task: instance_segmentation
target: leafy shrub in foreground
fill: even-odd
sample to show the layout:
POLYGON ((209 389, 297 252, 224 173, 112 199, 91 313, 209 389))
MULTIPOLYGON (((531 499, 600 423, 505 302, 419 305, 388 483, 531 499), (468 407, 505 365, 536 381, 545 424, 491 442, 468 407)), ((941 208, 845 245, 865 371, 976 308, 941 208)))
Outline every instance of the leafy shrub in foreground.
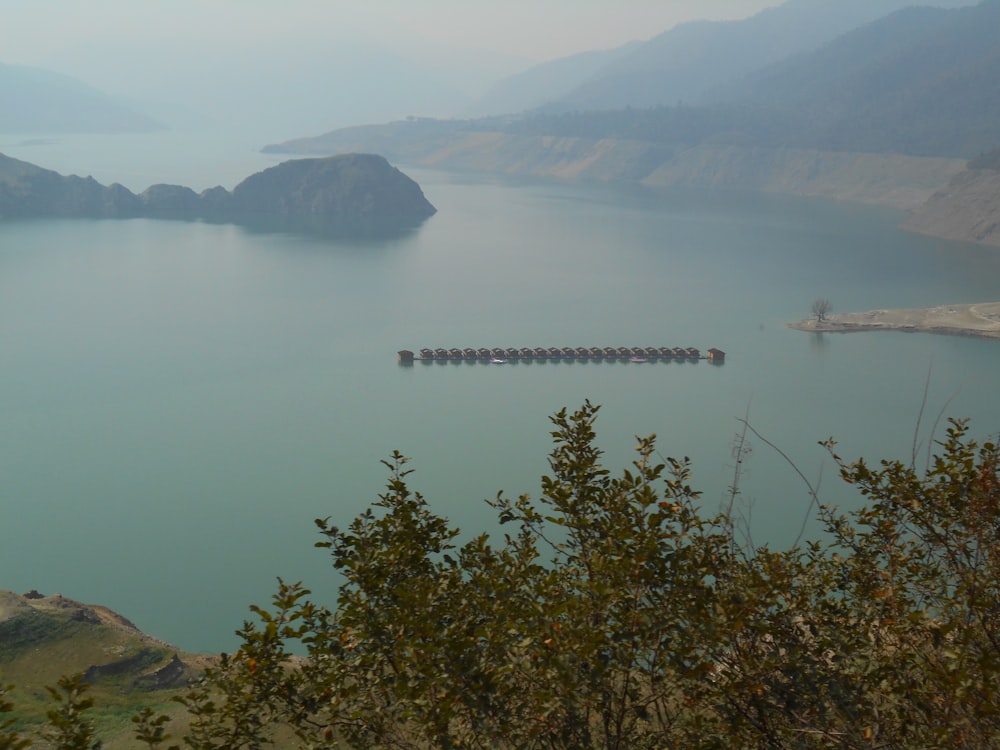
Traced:
MULTIPOLYGON (((321 541, 344 580, 334 609, 315 603, 302 585, 281 582, 269 608, 251 607, 257 619, 243 624, 240 651, 226 658, 182 698, 192 719, 185 746, 199 750, 277 746, 384 748, 869 748, 1000 747, 1000 454, 995 444, 971 441, 964 422, 952 422, 940 452, 923 472, 901 462, 846 463, 833 453, 843 479, 858 488, 867 503, 849 516, 823 505, 818 510, 828 532, 824 540, 782 550, 754 549, 738 540, 731 511, 704 515, 685 460, 659 459, 653 437, 639 439, 633 466, 614 476, 602 465, 593 430, 598 408, 587 403, 579 411, 554 415, 554 447, 539 499, 497 497, 490 502, 507 532, 498 543, 484 534, 458 546, 458 531, 408 487, 407 458, 393 454, 385 493, 344 529, 318 519, 321 541)), ((164 719, 148 711, 135 718, 137 740, 153 749, 165 742, 164 719)), ((79 736, 66 727, 62 749, 89 746, 85 720, 75 713, 79 736)), ((25 747, 7 723, 0 723, 0 749, 25 747)), ((69 690, 65 703, 84 708, 78 693, 69 690)))
POLYGON ((498 544, 484 534, 458 547, 458 532, 407 487, 407 460, 397 453, 387 462, 391 479, 375 505, 343 529, 317 520, 323 542, 344 581, 334 610, 313 603, 302 585, 281 583, 270 609, 255 608, 259 621, 243 625, 243 646, 187 702, 196 718, 195 748, 252 747, 279 725, 292 729, 304 746, 449 748, 870 747, 992 747, 1000 744, 1000 707, 995 687, 1000 676, 1000 494, 997 447, 968 440, 964 423, 952 423, 940 455, 924 473, 900 463, 838 463, 843 479, 859 488, 870 503, 849 517, 821 507, 829 538, 783 551, 748 549, 736 541, 732 517, 702 514, 686 460, 657 459, 654 437, 639 439, 634 466, 614 477, 602 466, 593 428, 598 409, 588 403, 575 413, 553 416, 555 445, 539 499, 498 497, 490 502, 509 531, 498 544), (290 655, 293 643, 305 646, 305 658, 290 655))

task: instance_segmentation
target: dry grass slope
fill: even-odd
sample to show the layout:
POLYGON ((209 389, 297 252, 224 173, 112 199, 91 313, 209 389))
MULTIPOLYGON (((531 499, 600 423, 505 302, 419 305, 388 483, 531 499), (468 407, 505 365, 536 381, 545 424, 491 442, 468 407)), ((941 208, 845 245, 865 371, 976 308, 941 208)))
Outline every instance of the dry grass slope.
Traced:
MULTIPOLYGON (((183 708, 171 700, 210 662, 210 657, 183 653, 164 642, 143 633, 124 617, 104 607, 84 604, 58 595, 42 596, 34 592, 23 595, 0 590, 0 683, 15 685, 15 690, 10 695, 20 727, 28 730, 45 719, 45 712, 55 706, 46 690, 46 686, 54 686, 61 676, 84 673, 96 705, 91 716, 96 722, 106 750, 133 747, 131 717, 142 706, 183 718, 183 708)), ((177 737, 184 731, 179 723, 171 732, 177 737)))

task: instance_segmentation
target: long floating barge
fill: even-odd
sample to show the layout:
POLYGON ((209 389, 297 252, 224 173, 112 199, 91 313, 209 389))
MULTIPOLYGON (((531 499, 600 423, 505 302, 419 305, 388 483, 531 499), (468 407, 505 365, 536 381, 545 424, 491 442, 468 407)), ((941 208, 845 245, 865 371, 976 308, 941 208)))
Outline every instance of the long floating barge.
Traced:
POLYGON ((626 361, 641 362, 652 360, 708 360, 716 364, 723 363, 726 353, 716 348, 708 349, 704 355, 695 347, 583 347, 539 348, 451 348, 421 349, 416 353, 410 350, 398 351, 399 364, 408 364, 413 362, 482 361, 500 364, 510 361, 529 360, 537 361, 548 360, 626 361))

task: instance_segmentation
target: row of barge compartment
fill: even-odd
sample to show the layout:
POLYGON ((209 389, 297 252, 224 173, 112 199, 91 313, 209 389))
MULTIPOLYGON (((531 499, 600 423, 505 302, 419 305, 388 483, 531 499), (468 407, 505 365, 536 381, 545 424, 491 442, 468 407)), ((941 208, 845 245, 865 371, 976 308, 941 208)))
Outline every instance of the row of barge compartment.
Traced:
POLYGON ((418 355, 409 350, 398 351, 399 363, 408 363, 416 360, 424 362, 460 360, 498 362, 513 360, 547 360, 551 359, 568 360, 625 360, 676 359, 693 360, 706 359, 715 363, 724 362, 725 353, 715 348, 708 349, 705 356, 695 347, 586 347, 540 348, 482 348, 420 349, 418 355))

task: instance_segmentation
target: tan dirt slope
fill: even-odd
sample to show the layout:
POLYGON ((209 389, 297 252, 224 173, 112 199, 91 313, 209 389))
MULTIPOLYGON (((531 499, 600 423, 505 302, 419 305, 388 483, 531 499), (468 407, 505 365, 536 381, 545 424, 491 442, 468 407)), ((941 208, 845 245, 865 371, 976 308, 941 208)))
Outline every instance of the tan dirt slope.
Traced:
POLYGON ((900 225, 903 230, 946 239, 973 242, 1000 247, 1000 171, 969 169, 955 176, 946 187, 937 192, 924 204, 918 208, 900 225))

